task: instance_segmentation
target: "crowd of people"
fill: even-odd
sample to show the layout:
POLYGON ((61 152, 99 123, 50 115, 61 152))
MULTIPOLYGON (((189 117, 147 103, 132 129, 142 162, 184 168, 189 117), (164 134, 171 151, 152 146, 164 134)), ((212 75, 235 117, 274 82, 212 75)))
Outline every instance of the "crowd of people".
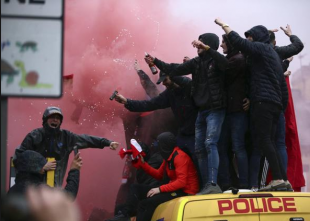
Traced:
MULTIPOLYGON (((143 153, 133 160, 132 164, 137 170, 137 183, 133 184, 124 204, 116 206, 115 217, 109 221, 128 220, 135 215, 137 221, 150 220, 154 211, 159 204, 178 197, 190 195, 215 194, 221 193, 231 187, 256 191, 292 191, 292 186, 287 177, 287 156, 285 142, 285 120, 284 113, 287 106, 289 95, 285 79, 285 74, 293 56, 301 52, 303 45, 299 38, 293 34, 289 25, 282 29, 290 39, 291 45, 276 47, 275 30, 269 30, 262 25, 256 26, 245 32, 245 40, 227 24, 219 19, 214 22, 224 30, 221 43, 218 36, 213 33, 204 33, 191 43, 197 50, 198 57, 192 58, 184 57, 182 64, 167 63, 149 54, 144 60, 149 64, 156 65, 160 72, 157 84, 163 84, 166 88, 161 94, 147 75, 134 63, 141 82, 150 99, 146 100, 135 100, 127 98, 121 94, 116 94, 115 100, 132 112, 143 112, 171 108, 173 116, 178 124, 178 129, 175 134, 171 131, 162 131, 156 138, 158 153, 150 155, 148 146, 140 142, 143 153), (273 178, 268 185, 260 188, 259 181, 260 160, 263 155, 267 158, 273 178), (219 45, 223 50, 223 55, 218 52, 219 45), (238 179, 233 183, 233 176, 238 179), (192 78, 184 77, 191 74, 192 78)), ((62 110, 57 107, 48 107, 43 114, 42 123, 43 127, 31 131, 15 151, 14 162, 17 173, 15 184, 9 191, 9 196, 18 195, 28 199, 36 218, 43 216, 38 209, 41 205, 34 200, 39 194, 42 202, 50 190, 35 190, 28 187, 41 186, 46 180, 46 172, 55 171, 54 183, 56 187, 61 186, 66 172, 69 156, 74 149, 91 148, 103 148, 108 146, 114 151, 120 144, 105 138, 87 135, 78 135, 64 129, 60 129, 63 119, 62 110), (48 162, 46 158, 53 158, 48 162)), ((78 150, 71 165, 64 192, 74 199, 78 193, 80 169, 82 165, 82 159, 78 150)), ((70 208, 68 216, 74 217, 75 208, 70 208)))

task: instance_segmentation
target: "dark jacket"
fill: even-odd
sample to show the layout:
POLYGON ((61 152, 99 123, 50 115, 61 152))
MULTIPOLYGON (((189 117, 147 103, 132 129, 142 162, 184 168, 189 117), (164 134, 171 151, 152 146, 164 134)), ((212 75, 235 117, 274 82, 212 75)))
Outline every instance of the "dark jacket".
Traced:
POLYGON ((127 99, 127 103, 125 106, 129 111, 136 112, 142 112, 151 111, 159 109, 169 108, 170 107, 174 115, 177 120, 179 125, 178 130, 179 135, 194 135, 195 131, 195 123, 198 111, 191 97, 191 79, 184 77, 180 77, 176 79, 178 80, 172 79, 181 87, 171 89, 167 89, 155 97, 150 100, 139 101, 135 100, 127 99))
POLYGON ((72 151, 74 146, 77 145, 78 149, 91 148, 98 148, 102 149, 106 146, 109 146, 112 141, 100 137, 85 135, 87 134, 78 135, 71 132, 67 130, 61 129, 54 133, 49 132, 45 125, 43 128, 38 128, 29 133, 25 138, 19 148, 15 150, 15 158, 14 163, 18 158, 19 154, 26 150, 31 150, 35 151, 39 153, 45 157, 54 157, 57 162, 57 166, 55 172, 55 186, 61 186, 66 172, 68 161, 69 156, 72 151))
POLYGON ((193 162, 187 154, 182 151, 179 147, 175 147, 168 160, 163 162, 159 169, 155 169, 150 166, 146 163, 141 164, 143 169, 149 174, 155 178, 159 180, 163 179, 165 172, 170 180, 168 184, 164 184, 159 187, 161 192, 173 192, 179 190, 181 190, 186 193, 191 194, 196 194, 199 190, 199 184, 198 175, 195 166, 193 162), (173 157, 173 165, 169 164, 173 157))
MULTIPOLYGON (((9 195, 18 194, 24 196, 28 187, 33 186, 46 185, 46 182, 44 182, 46 174, 41 174, 41 170, 42 170, 47 161, 41 154, 31 150, 27 150, 22 153, 20 153, 19 158, 15 161, 14 165, 18 172, 15 179, 15 184, 9 189, 8 193, 9 195)), ((79 183, 80 171, 76 169, 73 169, 69 171, 67 179, 67 183, 64 189, 69 194, 75 199, 77 195, 79 187, 79 183)))
MULTIPOLYGON (((46 185, 46 183, 44 180, 44 175, 31 173, 20 172, 16 174, 15 183, 9 190, 8 193, 10 195, 14 194, 25 195, 26 191, 29 186, 33 186, 46 185)), ((64 189, 65 191, 75 199, 78 193, 79 188, 80 172, 79 170, 75 169, 69 171, 68 176, 66 181, 67 183, 64 189)))
POLYGON ((298 54, 299 53, 303 50, 304 46, 300 39, 295 35, 291 35, 290 38, 291 44, 287 46, 275 46, 274 48, 276 52, 277 52, 281 59, 282 60, 286 59, 298 54))
POLYGON ((224 79, 225 63, 227 60, 222 58, 224 56, 217 56, 216 51, 219 45, 219 38, 214 34, 208 33, 200 36, 199 35, 199 39, 205 44, 210 46, 210 49, 201 54, 200 56, 192 59, 182 64, 177 65, 177 67, 171 72, 165 70, 170 66, 156 58, 155 57, 154 63, 158 68, 166 73, 169 73, 169 76, 177 76, 186 75, 192 72, 192 77, 193 81, 192 86, 192 94, 195 104, 202 110, 208 109, 209 110, 222 108, 226 107, 226 93, 224 89, 224 79))
POLYGON ((247 97, 246 94, 246 70, 245 57, 237 50, 231 45, 226 35, 223 35, 223 40, 225 41, 227 48, 227 54, 226 58, 228 62, 226 63, 225 72, 225 86, 227 94, 227 113, 238 112, 243 112, 243 99, 247 97))
MULTIPOLYGON (((162 184, 161 183, 161 182, 155 179, 144 171, 142 168, 138 168, 140 169, 137 169, 136 177, 137 183, 142 184, 148 185, 152 187, 157 187, 162 184)), ((163 160, 162 156, 158 153, 153 153, 149 159, 144 158, 146 161, 152 168, 157 169, 160 167, 163 161, 163 160)))
POLYGON ((284 109, 287 105, 288 99, 288 93, 286 83, 284 78, 281 60, 273 48, 269 43, 269 34, 267 29, 263 26, 256 26, 246 32, 246 36, 249 35, 253 37, 253 43, 247 40, 240 37, 236 32, 232 31, 227 35, 229 40, 234 47, 249 56, 251 60, 250 73, 251 74, 250 81, 250 97, 252 102, 262 101, 266 102, 270 102, 280 106, 284 109))
POLYGON ((236 54, 230 54, 231 57, 227 56, 229 63, 226 69, 225 74, 225 82, 227 93, 227 113, 236 112, 243 112, 243 99, 247 97, 246 92, 246 76, 245 59, 243 55, 241 53, 237 52, 236 54))

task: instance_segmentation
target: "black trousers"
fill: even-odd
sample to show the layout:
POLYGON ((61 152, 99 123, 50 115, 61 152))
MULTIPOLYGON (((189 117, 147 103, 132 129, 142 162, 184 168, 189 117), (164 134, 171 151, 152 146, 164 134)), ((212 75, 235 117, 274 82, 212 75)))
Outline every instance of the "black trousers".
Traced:
POLYGON ((252 129, 255 137, 254 142, 258 142, 256 144, 262 151, 262 152, 266 157, 269 163, 272 174, 274 180, 281 179, 287 180, 287 176, 283 166, 281 165, 280 158, 276 150, 276 142, 275 144, 276 136, 276 131, 279 118, 281 111, 281 107, 275 104, 266 102, 255 102, 252 104, 251 117, 251 122, 253 125, 252 129))
POLYGON ((150 186, 142 184, 133 184, 131 187, 130 194, 126 202, 126 206, 121 210, 123 214, 128 215, 132 215, 138 204, 137 215, 137 221, 147 221, 151 220, 154 211, 155 211, 156 207, 162 203, 166 202, 175 198, 188 195, 182 191, 171 192, 167 193, 160 193, 149 198, 147 198, 147 194, 150 189, 155 188, 150 186))

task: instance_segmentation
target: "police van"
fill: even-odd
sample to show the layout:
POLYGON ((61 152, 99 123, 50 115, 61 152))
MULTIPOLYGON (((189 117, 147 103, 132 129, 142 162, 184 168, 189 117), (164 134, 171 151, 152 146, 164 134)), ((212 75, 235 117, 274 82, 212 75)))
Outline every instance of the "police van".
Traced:
POLYGON ((206 195, 181 197, 159 205, 154 213, 151 221, 310 221, 310 193, 290 192, 240 192, 235 194, 231 193, 215 194, 210 194, 206 195))

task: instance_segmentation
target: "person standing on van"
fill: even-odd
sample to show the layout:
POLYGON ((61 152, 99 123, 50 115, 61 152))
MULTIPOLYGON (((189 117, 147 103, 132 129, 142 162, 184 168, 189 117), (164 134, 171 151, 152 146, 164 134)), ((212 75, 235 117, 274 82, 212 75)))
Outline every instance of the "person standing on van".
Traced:
MULTIPOLYGON (((232 146, 232 150, 236 157, 239 177, 239 188, 248 188, 248 159, 245 144, 245 136, 248 126, 248 115, 246 111, 249 109, 249 100, 246 95, 246 68, 244 55, 234 48, 230 43, 226 35, 223 35, 221 46, 226 57, 216 51, 209 54, 216 60, 220 60, 215 57, 220 57, 227 60, 224 64, 225 65, 225 87, 227 95, 227 103, 225 119, 222 126, 221 134, 218 145, 219 157, 219 169, 218 180, 223 190, 228 189, 231 185, 229 166, 230 162, 228 154, 230 143, 232 146)), ((197 40, 192 43, 197 48, 204 49, 208 47, 202 42, 197 40)))
POLYGON ((198 39, 207 46, 205 49, 197 48, 197 52, 198 56, 182 64, 178 64, 172 72, 166 71, 171 65, 151 56, 148 57, 148 62, 152 62, 162 71, 169 73, 170 77, 192 74, 192 78, 191 95, 196 105, 199 109, 196 121, 195 122, 195 152, 198 163, 203 186, 199 194, 221 193, 222 192, 220 188, 217 184, 217 179, 219 162, 218 145, 222 124, 225 118, 226 96, 224 85, 224 73, 227 63, 227 59, 223 56, 217 56, 216 51, 219 46, 219 40, 218 36, 212 33, 206 33, 199 36, 198 39))
POLYGON ((222 27, 231 43, 235 48, 248 55, 252 58, 252 63, 250 69, 251 78, 250 79, 251 116, 251 123, 253 124, 254 132, 256 139, 255 141, 267 158, 273 175, 273 180, 264 188, 259 191, 282 190, 288 189, 284 180, 288 180, 286 174, 281 170, 281 166, 274 142, 277 125, 281 111, 287 106, 288 96, 287 89, 285 92, 283 85, 286 85, 283 73, 282 62, 276 52, 270 44, 269 34, 267 28, 261 25, 254 27, 245 33, 247 39, 243 39, 226 24, 219 19, 215 19, 215 23, 222 27))
POLYGON ((171 132, 164 132, 157 137, 158 145, 160 149, 160 153, 164 160, 159 169, 155 169, 145 162, 142 156, 132 164, 137 168, 142 168, 147 173, 158 180, 162 180, 167 175, 169 179, 169 183, 160 186, 155 188, 145 185, 140 185, 135 188, 137 198, 141 200, 138 206, 137 217, 136 221, 142 221, 151 220, 153 213, 158 205, 181 196, 194 195, 199 191, 199 181, 197 171, 191 158, 176 145, 176 138, 171 132))
MULTIPOLYGON (((270 43, 279 56, 282 61, 283 73, 287 70, 289 65, 293 58, 292 56, 296 55, 302 51, 304 47, 303 43, 297 36, 292 34, 292 30, 288 24, 286 28, 281 27, 284 33, 290 38, 291 44, 286 46, 276 46, 276 37, 274 32, 278 31, 277 29, 269 30, 270 43)), ((277 151, 281 166, 284 171, 287 175, 288 160, 287 149, 292 147, 286 147, 286 133, 286 129, 285 109, 283 109, 280 114, 278 123, 276 131, 275 144, 276 142, 276 151, 277 151)), ((258 147, 254 145, 255 149, 251 158, 250 173, 250 182, 253 190, 258 186, 258 180, 259 168, 257 168, 257 164, 260 164, 261 155, 259 151, 257 151, 258 147)), ((292 189, 288 180, 284 180, 289 188, 292 189)), ((283 86, 288 87, 288 84, 283 86)))

